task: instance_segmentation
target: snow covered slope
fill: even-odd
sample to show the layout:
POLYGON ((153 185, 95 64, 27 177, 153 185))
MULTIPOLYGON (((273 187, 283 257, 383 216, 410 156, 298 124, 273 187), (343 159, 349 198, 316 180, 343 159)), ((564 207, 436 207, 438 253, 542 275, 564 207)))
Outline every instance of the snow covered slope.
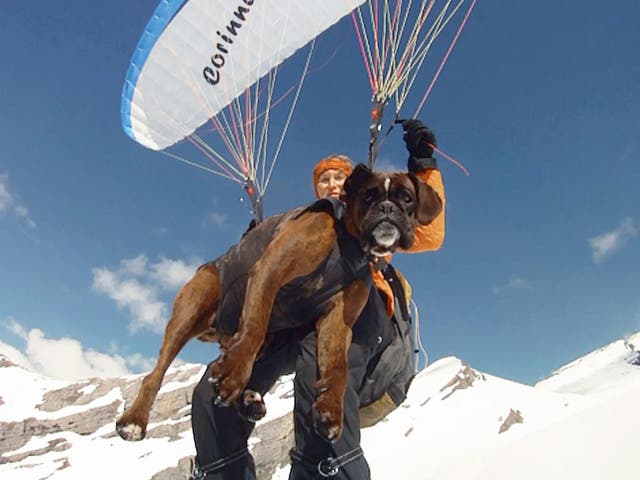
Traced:
MULTIPOLYGON (((636 407, 640 393, 640 357, 636 348, 640 343, 640 334, 615 342, 569 364, 532 387, 479 372, 455 357, 441 359, 419 374, 412 385, 407 401, 384 421, 363 431, 363 446, 375 479, 457 480, 570 479, 582 480, 636 478, 640 473, 640 455, 634 454, 634 434, 640 430, 640 418, 636 407)), ((114 434, 113 421, 136 392, 142 376, 115 378, 95 378, 80 382, 62 382, 41 377, 17 365, 8 356, 0 355, 0 478, 12 480, 98 478, 187 479, 194 450, 189 425, 189 397, 203 367, 189 364, 171 367, 153 412, 147 440, 128 444, 114 434)), ((284 379, 266 399, 269 413, 257 428, 251 443, 261 478, 286 479, 288 472, 286 453, 292 439, 290 412, 292 405, 290 379, 284 379)))

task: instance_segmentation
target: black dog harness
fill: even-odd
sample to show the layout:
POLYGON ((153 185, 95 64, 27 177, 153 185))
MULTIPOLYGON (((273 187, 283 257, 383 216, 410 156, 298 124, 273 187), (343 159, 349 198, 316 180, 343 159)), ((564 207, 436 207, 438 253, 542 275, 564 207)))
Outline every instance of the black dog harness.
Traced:
POLYGON ((310 274, 295 278, 280 289, 274 302, 269 325, 269 333, 303 325, 315 321, 319 315, 323 313, 328 301, 337 293, 355 280, 364 279, 371 287, 372 283, 369 267, 369 260, 356 238, 347 233, 343 222, 344 212, 344 205, 337 199, 328 198, 319 200, 305 208, 300 208, 287 213, 271 217, 248 232, 239 243, 232 247, 223 255, 212 262, 219 272, 222 280, 221 302, 217 312, 215 323, 216 329, 225 334, 232 334, 237 331, 239 319, 245 299, 248 276, 251 268, 259 259, 286 220, 297 218, 304 213, 324 211, 334 216, 337 241, 327 258, 310 274))

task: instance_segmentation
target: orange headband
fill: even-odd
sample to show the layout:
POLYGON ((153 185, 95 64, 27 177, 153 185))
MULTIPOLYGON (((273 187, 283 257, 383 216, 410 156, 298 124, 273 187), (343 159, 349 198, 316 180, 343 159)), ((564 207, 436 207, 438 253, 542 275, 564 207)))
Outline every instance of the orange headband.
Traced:
POLYGON ((350 175, 354 167, 349 157, 342 155, 331 155, 324 158, 317 163, 313 170, 313 184, 316 197, 319 197, 317 186, 320 175, 330 169, 335 169, 343 171, 347 176, 350 175))

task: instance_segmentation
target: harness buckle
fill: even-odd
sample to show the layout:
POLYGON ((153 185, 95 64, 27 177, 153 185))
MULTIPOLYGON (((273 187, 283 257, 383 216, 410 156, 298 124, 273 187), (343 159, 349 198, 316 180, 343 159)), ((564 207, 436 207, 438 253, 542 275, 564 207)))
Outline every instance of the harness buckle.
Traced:
POLYGON ((335 458, 331 457, 321 460, 317 465, 317 469, 321 476, 326 478, 335 476, 339 472, 340 466, 339 462, 337 462, 335 458))
POLYGON ((193 470, 192 475, 189 480, 200 480, 204 479, 206 474, 201 470, 200 469, 197 463, 194 466, 193 470))

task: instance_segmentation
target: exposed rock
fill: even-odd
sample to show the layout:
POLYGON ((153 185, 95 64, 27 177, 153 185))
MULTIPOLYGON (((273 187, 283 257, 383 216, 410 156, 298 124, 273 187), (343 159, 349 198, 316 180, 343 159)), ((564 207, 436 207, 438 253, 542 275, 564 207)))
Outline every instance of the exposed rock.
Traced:
MULTIPOLYGON (((87 408, 78 413, 57 418, 39 419, 32 417, 12 422, 0 422, 0 463, 19 462, 28 457, 36 457, 51 452, 70 448, 65 438, 50 440, 48 446, 13 455, 3 456, 24 446, 32 438, 69 431, 82 435, 91 435, 106 425, 113 425, 115 420, 124 408, 123 400, 116 399, 109 404, 93 408, 87 408)), ((164 385, 171 383, 173 388, 159 394, 151 413, 150 427, 146 437, 153 438, 165 437, 172 441, 177 440, 182 433, 190 429, 190 405, 193 388, 202 371, 203 366, 195 366, 170 369, 165 378, 164 385)), ((142 376, 131 376, 123 378, 95 378, 74 383, 63 388, 47 391, 37 409, 52 414, 70 406, 85 406, 117 389, 119 394, 126 404, 130 404, 137 393, 143 378, 142 376)), ((111 438, 117 436, 114 428, 102 438, 111 438)), ((5 358, 0 357, 5 366, 15 366, 5 358)), ((70 465, 66 457, 59 468, 65 468, 70 465)), ((185 477, 166 477, 167 478, 189 478, 185 477)))
POLYGON ((524 422, 523 417, 520 411, 511 409, 507 417, 501 425, 498 433, 500 434, 508 430, 512 425, 524 422))
POLYGON ((443 387, 439 390, 443 392, 451 387, 451 391, 443 397, 443 400, 451 396, 455 391, 465 389, 471 387, 476 380, 486 381, 484 374, 479 373, 471 368, 468 363, 462 361, 462 366, 458 373, 443 387))
POLYGON ((199 381, 199 378, 202 374, 204 367, 199 365, 195 365, 190 367, 182 367, 178 370, 170 371, 169 379, 173 382, 184 383, 193 383, 193 379, 197 376, 199 381))
POLYGON ((86 405, 108 393, 122 384, 122 380, 118 379, 108 379, 110 378, 100 379, 97 378, 76 383, 63 388, 49 391, 44 394, 42 402, 36 407, 40 410, 48 412, 54 412, 71 405, 86 405), (81 391, 89 386, 93 386, 92 391, 88 394, 81 391))
MULTIPOLYGON (((278 467, 289 463, 289 451, 293 445, 294 436, 292 415, 288 414, 271 421, 257 425, 249 442, 254 444, 250 448, 256 467, 256 475, 258 479, 270 479, 278 467)), ((180 459, 177 466, 168 468, 154 475, 151 480, 189 480, 194 464, 194 457, 189 456, 180 459)), ((186 427, 191 426, 186 420, 186 427)))
POLYGON ((57 470, 62 470, 66 468, 69 468, 71 465, 68 458, 66 457, 62 458, 55 461, 62 463, 57 468, 57 470))
POLYGON ((176 467, 170 467, 157 473, 151 477, 151 480, 188 480, 190 477, 193 470, 194 462, 194 456, 188 456, 180 459, 176 467))
MULTIPOLYGON (((17 463, 27 459, 38 462, 38 458, 50 452, 70 449, 70 443, 62 436, 64 432, 73 432, 80 435, 90 435, 107 425, 112 426, 123 409, 132 402, 143 380, 143 376, 129 376, 122 378, 94 378, 45 392, 37 409, 55 417, 55 413, 71 406, 86 406, 81 412, 56 418, 39 419, 32 417, 12 422, 0 422, 0 463, 17 463), (30 439, 55 434, 47 446, 18 453, 10 454, 28 443, 30 439), (110 404, 91 408, 91 402, 113 393, 114 389, 119 393, 110 404)), ((190 429, 190 413, 191 395, 204 367, 196 365, 192 367, 173 368, 168 371, 163 386, 153 406, 147 438, 166 438, 173 442, 190 429)), ((278 467, 289 463, 289 452, 293 444, 294 435, 292 413, 271 421, 257 424, 250 442, 250 449, 255 461, 257 478, 271 478, 278 467)), ((178 464, 155 475, 152 480, 186 480, 190 477, 193 466, 193 457, 189 456, 181 459, 178 464)), ((55 459, 57 469, 63 469, 71 466, 67 456, 55 459)), ((102 438, 117 438, 114 427, 99 432, 102 438)), ((293 391, 291 387, 279 396, 282 398, 292 397, 293 391)), ((288 382, 280 381, 274 386, 273 393, 288 382)), ((21 467, 26 467, 23 461, 21 467)))
POLYGON ((191 428, 190 419, 190 415, 187 419, 178 423, 168 424, 162 424, 154 428, 150 429, 147 433, 146 438, 161 438, 165 437, 169 439, 169 441, 175 441, 179 439, 181 433, 185 432, 191 428))
POLYGON ((289 464, 289 452, 293 445, 294 440, 293 417, 290 413, 266 423, 259 424, 252 435, 261 439, 261 441, 253 446, 251 452, 255 461, 257 478, 262 479, 270 478, 280 465, 289 464))
POLYGON ((625 340, 624 343, 625 347, 629 350, 629 354, 627 355, 626 360, 628 364, 636 366, 640 366, 640 351, 637 350, 633 344, 625 340))
POLYGON ((182 419, 186 415, 190 414, 190 408, 184 408, 191 405, 191 397, 194 389, 194 385, 189 385, 159 395, 152 409, 150 419, 151 423, 165 420, 169 418, 176 420, 182 419))
POLYGON ((63 451, 68 449, 72 446, 67 441, 67 440, 61 437, 48 441, 48 446, 17 454, 15 454, 7 457, 0 455, 0 464, 18 462, 30 456, 36 456, 45 454, 54 451, 63 451))
POLYGON ((81 435, 87 435, 95 432, 104 425, 113 421, 117 413, 121 401, 115 400, 110 404, 85 411, 80 413, 62 417, 57 419, 37 419, 32 417, 16 422, 0 422, 0 454, 17 449, 25 445, 32 437, 43 436, 49 434, 67 431, 71 431, 81 435))
POLYGON ((0 368, 5 367, 12 367, 19 366, 13 362, 3 355, 0 355, 0 368))

